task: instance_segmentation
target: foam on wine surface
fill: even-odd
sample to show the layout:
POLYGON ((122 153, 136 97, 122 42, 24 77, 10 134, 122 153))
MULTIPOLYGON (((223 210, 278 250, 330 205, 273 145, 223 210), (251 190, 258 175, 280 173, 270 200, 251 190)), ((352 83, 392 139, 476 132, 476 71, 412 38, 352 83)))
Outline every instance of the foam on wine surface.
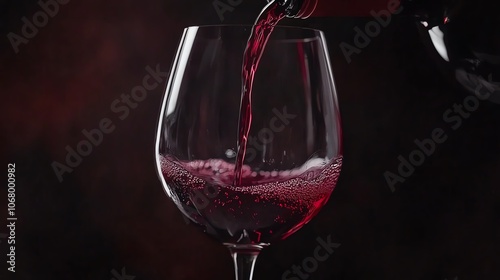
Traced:
POLYGON ((256 244, 269 243, 277 239, 284 239, 299 229, 313 218, 327 201, 337 182, 342 164, 342 157, 335 158, 325 165, 316 162, 309 162, 309 167, 284 171, 253 171, 246 165, 242 166, 241 184, 234 186, 234 164, 228 163, 221 160, 212 160, 184 162, 176 161, 166 157, 160 156, 160 160, 163 177, 166 183, 167 192, 182 211, 186 215, 193 221, 202 226, 205 231, 222 242, 237 244, 256 244))

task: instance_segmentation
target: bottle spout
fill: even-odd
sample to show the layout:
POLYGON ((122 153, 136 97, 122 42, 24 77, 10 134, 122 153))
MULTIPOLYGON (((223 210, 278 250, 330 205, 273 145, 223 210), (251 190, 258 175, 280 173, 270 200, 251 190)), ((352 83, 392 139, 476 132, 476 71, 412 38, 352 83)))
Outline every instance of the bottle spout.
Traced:
MULTIPOLYGON (((318 3, 318 0, 274 0, 284 11, 286 17, 293 18, 298 18, 305 19, 311 16, 314 12, 318 3)), ((268 0, 268 2, 273 2, 273 0, 268 0)))

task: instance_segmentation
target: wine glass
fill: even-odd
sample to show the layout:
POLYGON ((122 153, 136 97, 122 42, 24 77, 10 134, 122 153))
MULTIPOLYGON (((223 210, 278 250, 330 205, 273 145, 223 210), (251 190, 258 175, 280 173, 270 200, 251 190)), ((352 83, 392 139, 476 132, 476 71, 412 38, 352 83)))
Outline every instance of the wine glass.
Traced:
POLYGON ((276 27, 270 37, 255 75, 251 108, 252 120, 239 183, 235 183, 235 166, 238 150, 243 55, 252 26, 225 26, 189 27, 185 29, 174 62, 161 109, 156 142, 156 161, 158 173, 166 192, 183 214, 207 233, 229 248, 235 262, 236 278, 240 280, 251 280, 256 259, 261 249, 276 241, 285 239, 310 221, 326 203, 337 182, 342 163, 341 123, 335 87, 323 32, 317 30, 291 27, 276 27))

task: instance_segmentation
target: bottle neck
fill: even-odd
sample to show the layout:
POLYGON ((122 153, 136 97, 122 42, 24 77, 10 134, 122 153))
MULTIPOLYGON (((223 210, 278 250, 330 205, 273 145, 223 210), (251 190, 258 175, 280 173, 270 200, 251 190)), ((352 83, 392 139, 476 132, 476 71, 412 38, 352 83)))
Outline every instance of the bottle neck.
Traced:
POLYGON ((319 0, 275 0, 278 5, 283 9, 287 17, 294 18, 298 18, 305 19, 311 16, 315 10, 319 0))

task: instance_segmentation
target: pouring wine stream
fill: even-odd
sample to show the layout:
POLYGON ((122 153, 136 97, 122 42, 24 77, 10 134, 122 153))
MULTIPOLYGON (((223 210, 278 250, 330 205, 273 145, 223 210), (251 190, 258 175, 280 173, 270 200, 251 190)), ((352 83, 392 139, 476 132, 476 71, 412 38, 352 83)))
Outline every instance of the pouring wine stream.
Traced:
POLYGON ((234 173, 235 177, 233 184, 235 186, 241 185, 241 175, 246 153, 248 137, 252 122, 252 90, 255 74, 269 38, 274 28, 278 22, 286 16, 285 12, 276 1, 272 1, 264 8, 258 17, 252 29, 244 54, 242 72, 242 96, 240 108, 239 125, 238 148, 234 173))
MULTIPOLYGON (((246 153, 248 137, 252 122, 252 90, 255 74, 266 45, 271 34, 274 28, 279 21, 286 16, 285 11, 280 9, 280 7, 276 1, 270 1, 264 8, 259 15, 253 27, 244 53, 242 71, 242 96, 240 108, 239 124, 238 147, 237 155, 234 173, 235 174, 233 186, 241 186, 241 175, 246 153)), ((244 247, 230 246, 228 243, 235 267, 236 280, 252 280, 255 263, 262 246, 257 245, 244 247)))

